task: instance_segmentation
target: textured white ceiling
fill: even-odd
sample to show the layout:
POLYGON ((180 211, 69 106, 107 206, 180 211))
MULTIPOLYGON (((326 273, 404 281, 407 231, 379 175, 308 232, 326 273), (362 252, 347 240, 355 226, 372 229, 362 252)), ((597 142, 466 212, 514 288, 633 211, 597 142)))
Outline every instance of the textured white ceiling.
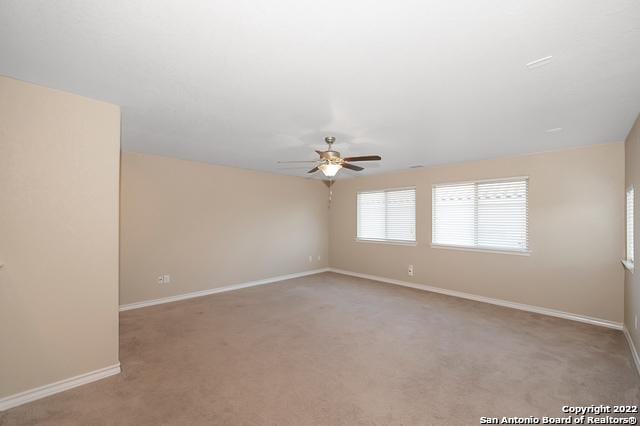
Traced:
POLYGON ((315 0, 143 1, 139 0, 67 1, 0 0, 0 74, 122 105, 122 149, 304 176, 306 169, 275 164, 278 159, 315 159, 312 149, 323 148, 322 136, 329 134, 339 137, 335 147, 345 155, 382 154, 381 164, 362 163, 369 173, 401 169, 417 164, 430 165, 567 148, 623 140, 640 108, 640 3, 636 0, 437 0, 427 1, 315 0), (551 64, 528 70, 525 63, 552 54, 551 64), (546 132, 561 126, 562 131, 546 132))

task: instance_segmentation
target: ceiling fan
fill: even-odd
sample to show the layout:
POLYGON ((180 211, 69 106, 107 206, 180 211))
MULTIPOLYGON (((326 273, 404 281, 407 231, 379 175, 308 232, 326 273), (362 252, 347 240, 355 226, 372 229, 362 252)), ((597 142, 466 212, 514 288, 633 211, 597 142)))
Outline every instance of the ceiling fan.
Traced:
POLYGON ((365 161, 377 161, 382 159, 379 155, 372 155, 341 158, 339 152, 332 150, 332 144, 335 142, 336 138, 332 136, 328 136, 323 139, 328 145, 328 149, 325 151, 316 150, 315 152, 319 155, 319 159, 306 161, 280 161, 277 163, 317 163, 317 165, 306 173, 314 173, 320 170, 326 177, 334 177, 340 169, 344 168, 356 171, 364 170, 364 168, 356 165, 351 164, 352 162, 365 161))

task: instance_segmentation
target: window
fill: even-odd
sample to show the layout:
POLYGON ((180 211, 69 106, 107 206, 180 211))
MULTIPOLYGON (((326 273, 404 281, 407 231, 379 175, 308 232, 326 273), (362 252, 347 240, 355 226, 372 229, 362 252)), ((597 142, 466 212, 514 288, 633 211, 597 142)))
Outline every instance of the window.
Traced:
POLYGON ((633 270, 634 262, 634 188, 632 187, 627 190, 626 195, 626 252, 625 265, 628 269, 633 270))
POLYGON ((399 189, 363 192, 357 192, 357 240, 407 242, 411 243, 416 241, 415 210, 416 196, 415 187, 405 189, 399 189))
POLYGON ((528 178, 513 178, 502 180, 473 182, 454 184, 433 185, 432 194, 432 245, 461 247, 493 250, 528 251, 528 178))

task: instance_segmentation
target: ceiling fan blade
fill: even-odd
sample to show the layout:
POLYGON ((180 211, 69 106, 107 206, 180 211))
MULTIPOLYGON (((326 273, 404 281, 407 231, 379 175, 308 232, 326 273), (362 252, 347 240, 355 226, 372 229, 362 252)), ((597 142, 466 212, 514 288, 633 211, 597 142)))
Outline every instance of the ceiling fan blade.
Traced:
POLYGON ((342 167, 356 171, 360 171, 365 169, 364 168, 359 166, 354 165, 347 163, 342 163, 342 167))
POLYGON ((342 160, 349 162, 362 161, 377 161, 382 159, 379 155, 369 155, 367 156, 347 157, 342 160))
POLYGON ((293 160, 289 161, 278 161, 276 162, 280 164, 291 163, 314 163, 318 161, 316 160, 293 160))
POLYGON ((308 171, 307 173, 314 173, 320 169, 318 167, 314 167, 314 168, 308 171))

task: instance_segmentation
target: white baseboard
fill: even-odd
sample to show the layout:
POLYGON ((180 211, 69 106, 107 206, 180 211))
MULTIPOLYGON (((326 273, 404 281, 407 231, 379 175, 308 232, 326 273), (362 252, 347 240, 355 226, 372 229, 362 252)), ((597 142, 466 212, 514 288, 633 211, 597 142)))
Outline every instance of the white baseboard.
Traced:
POLYGON ((284 275, 253 281, 215 288, 167 297, 120 305, 119 310, 123 311, 161 304, 199 297, 205 296, 222 292, 230 291, 287 280, 329 271, 329 267, 284 275))
POLYGON ((333 272, 382 282, 397 285, 438 293, 461 298, 487 303, 520 310, 562 318, 619 330, 623 329, 623 323, 583 315, 570 313, 558 310, 529 305, 481 296, 463 292, 441 288, 423 284, 414 283, 372 275, 343 270, 334 268, 328 268, 333 272))
POLYGON ((633 360, 635 365, 639 375, 640 373, 640 357, 631 336, 629 331, 625 325, 623 329, 623 331, 631 351, 633 360))
POLYGON ((117 374, 121 372, 120 363, 114 365, 83 374, 56 382, 8 396, 0 399, 0 412, 41 398, 43 398, 58 393, 117 374))

